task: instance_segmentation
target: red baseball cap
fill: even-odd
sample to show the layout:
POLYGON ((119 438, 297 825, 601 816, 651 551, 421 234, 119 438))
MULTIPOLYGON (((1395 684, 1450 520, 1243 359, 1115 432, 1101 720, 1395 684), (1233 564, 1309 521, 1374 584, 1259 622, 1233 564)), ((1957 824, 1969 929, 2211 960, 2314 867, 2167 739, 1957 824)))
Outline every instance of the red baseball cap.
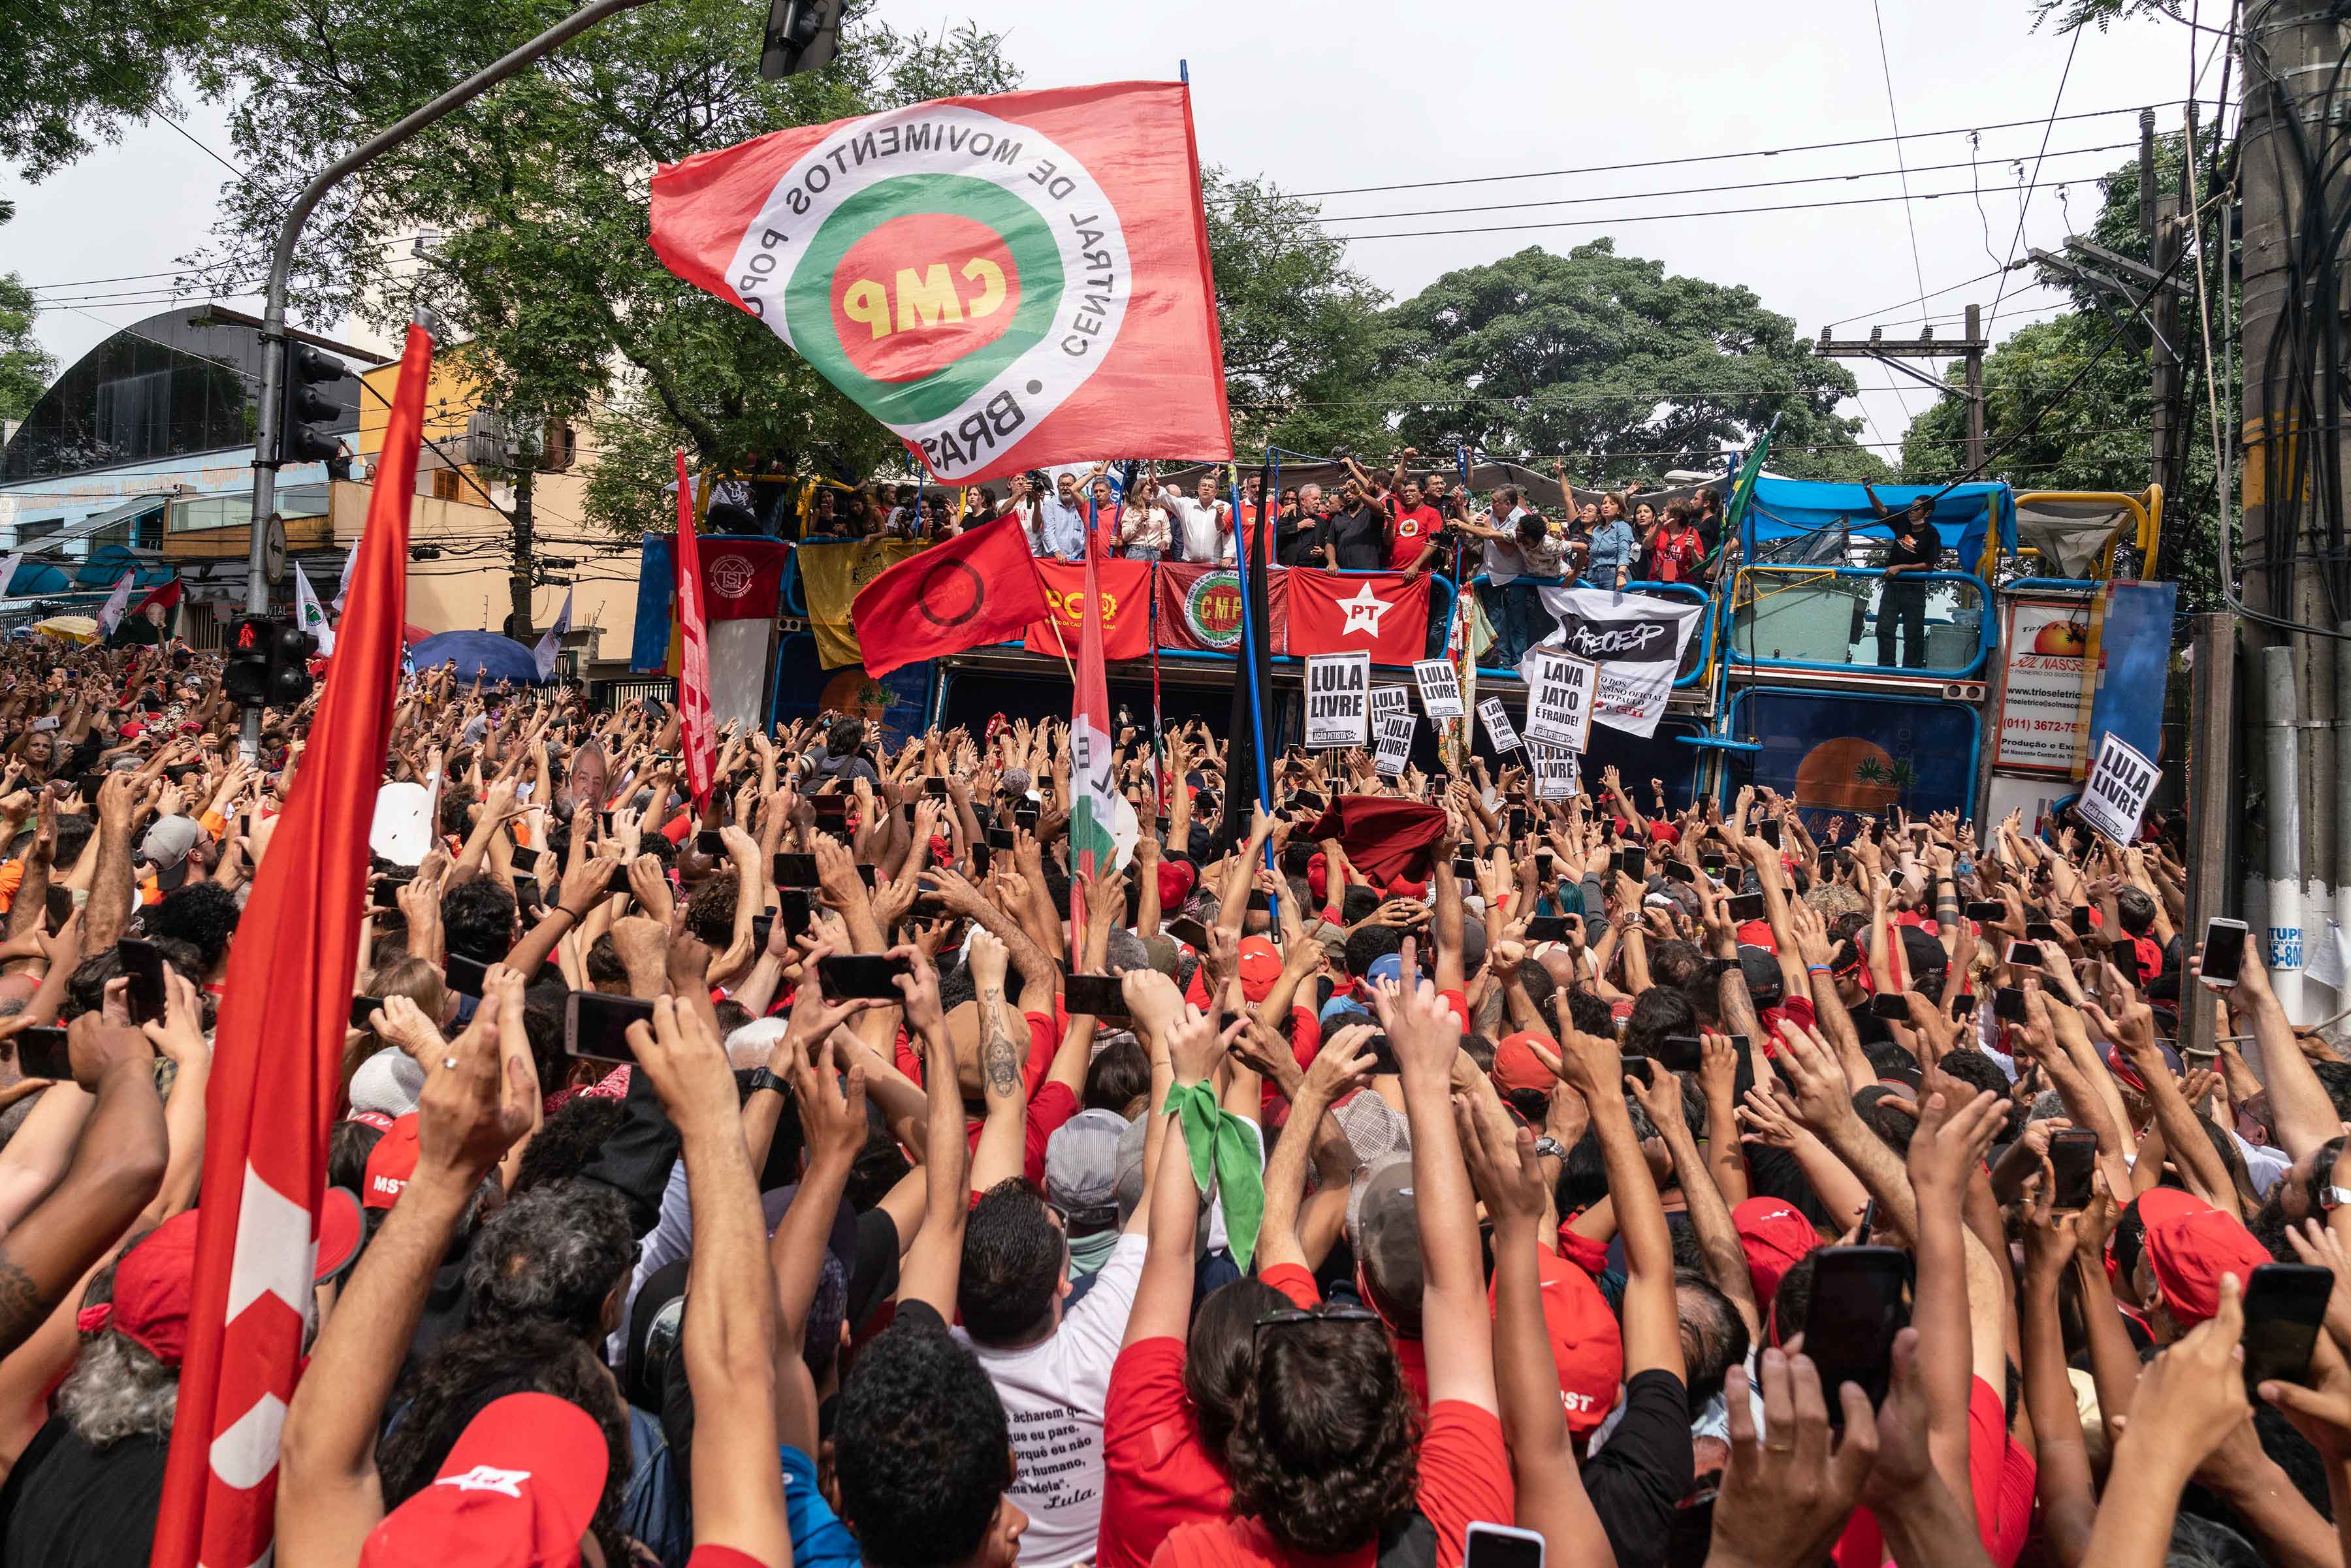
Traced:
MULTIPOLYGON (((2146 1190, 2123 1207, 2124 1216, 2136 1215, 2142 1228, 2168 1220, 2206 1211, 2212 1206, 2179 1188, 2158 1186, 2146 1190)), ((2121 1291, 2123 1284, 2116 1247, 2122 1230, 2118 1224, 2108 1237, 2104 1249, 2104 1266, 2110 1285, 2121 1291)))
POLYGON ((2252 1270, 2273 1260, 2235 1218, 2210 1208, 2153 1222, 2147 1226, 2145 1251, 2164 1304, 2183 1330, 2214 1317, 2219 1310, 2220 1276, 2225 1272, 2236 1273, 2241 1284, 2248 1283, 2252 1270))
POLYGON ((1782 1200, 1768 1197, 1753 1197, 1740 1202, 1731 1213, 1748 1266, 1757 1301, 1767 1316, 1782 1280, 1795 1264, 1822 1244, 1812 1222, 1782 1200))
POLYGON ((360 1568, 575 1568, 581 1561, 580 1544, 602 1495, 610 1461, 604 1436, 592 1416, 569 1402, 541 1392, 506 1395, 483 1409, 463 1431, 432 1483, 410 1498, 372 1530, 361 1547, 360 1568))
POLYGON ((1549 1091, 1557 1080, 1531 1047, 1543 1037, 1530 1031, 1519 1031, 1503 1037, 1497 1044, 1494 1061, 1489 1076, 1498 1088, 1505 1092, 1520 1090, 1549 1091))
MULTIPOLYGON (((199 1225, 199 1212, 191 1208, 165 1220, 120 1255, 109 1301, 80 1309, 76 1327, 93 1335, 111 1327, 171 1367, 180 1366, 185 1350, 199 1225)), ((360 1211, 346 1190, 329 1188, 321 1207, 314 1279, 322 1281, 339 1274, 357 1255, 361 1230, 360 1211)))
POLYGON ((1261 1002, 1270 992, 1281 974, 1284 965, 1281 956, 1270 938, 1259 935, 1243 938, 1238 946, 1238 974, 1246 1000, 1253 1003, 1261 1002))
POLYGON ((1599 1427, 1615 1404, 1625 1371, 1621 1327, 1592 1277, 1574 1264, 1545 1250, 1537 1252, 1543 1316, 1557 1366, 1566 1425, 1571 1433, 1588 1432, 1599 1427))
POLYGON ((411 1113, 396 1118, 371 1153, 364 1168, 365 1185, 360 1197, 365 1207, 371 1209, 390 1209, 413 1175, 419 1156, 417 1114, 411 1113))
POLYGON ((1162 911, 1172 911, 1177 908, 1190 894, 1195 883, 1195 869, 1186 862, 1164 858, 1157 862, 1156 870, 1162 911))

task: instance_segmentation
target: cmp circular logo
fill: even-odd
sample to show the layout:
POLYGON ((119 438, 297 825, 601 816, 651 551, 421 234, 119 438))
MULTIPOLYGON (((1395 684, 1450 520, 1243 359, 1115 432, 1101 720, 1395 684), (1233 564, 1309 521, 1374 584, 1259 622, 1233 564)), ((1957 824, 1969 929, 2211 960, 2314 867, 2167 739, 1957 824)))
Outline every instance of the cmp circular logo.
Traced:
POLYGON ((739 244, 728 277, 740 298, 828 379, 903 437, 918 444, 935 473, 955 480, 998 461, 1081 387, 1114 348, 1133 288, 1127 247, 1116 212, 1092 174, 1065 151, 1028 128, 964 106, 924 104, 839 125, 800 157, 773 188, 739 244))
POLYGON ((1242 629, 1242 613, 1238 575, 1234 571, 1217 571, 1202 574, 1186 591, 1184 603, 1185 616, 1203 643, 1214 650, 1229 650, 1240 643, 1242 629))

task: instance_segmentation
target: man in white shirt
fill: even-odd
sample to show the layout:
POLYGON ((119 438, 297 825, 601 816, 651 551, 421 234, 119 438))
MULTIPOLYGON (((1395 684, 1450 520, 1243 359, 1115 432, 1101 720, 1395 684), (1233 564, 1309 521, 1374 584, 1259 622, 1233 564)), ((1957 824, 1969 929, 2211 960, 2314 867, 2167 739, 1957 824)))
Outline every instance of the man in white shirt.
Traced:
POLYGON ((967 1217, 957 1290, 958 1328, 995 1387, 1006 1412, 1019 1473, 1008 1495, 1030 1519, 1019 1546, 1021 1568, 1070 1568, 1095 1557, 1103 1489, 1102 1423, 1112 1370, 1118 1354, 1147 1248, 1140 1210, 1073 1308, 1062 1310, 1071 1289, 1068 1245, 1061 1223, 1034 1187, 1018 1179, 998 1184, 983 1194, 967 1217))
POLYGON ((1216 497, 1217 482, 1212 474, 1203 474, 1197 481, 1195 497, 1186 497, 1171 486, 1163 486, 1162 497, 1176 516, 1182 559, 1196 562, 1233 561, 1235 558, 1233 525, 1229 503, 1216 497))

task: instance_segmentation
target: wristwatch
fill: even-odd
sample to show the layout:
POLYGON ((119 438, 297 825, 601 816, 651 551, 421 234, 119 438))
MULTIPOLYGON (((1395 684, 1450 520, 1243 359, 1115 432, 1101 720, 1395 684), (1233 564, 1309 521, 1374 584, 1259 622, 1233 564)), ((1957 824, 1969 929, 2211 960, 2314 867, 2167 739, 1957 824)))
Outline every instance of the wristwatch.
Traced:
POLYGON ((749 1076, 747 1092, 754 1093, 764 1090, 775 1092, 780 1097, 789 1099, 790 1088, 788 1081, 763 1065, 752 1071, 749 1076))
POLYGON ((2318 1207, 2323 1210, 2330 1212, 2339 1207, 2351 1203, 2351 1189, 2340 1186, 2329 1185, 2319 1189, 2317 1193, 2318 1207))
MULTIPOLYGON (((1546 1157, 1565 1160, 1569 1151, 1554 1137, 1545 1135, 1537 1139, 1532 1148, 1539 1157, 1546 1157)), ((2346 1193, 2346 1197, 2351 1197, 2351 1193, 2346 1193)))

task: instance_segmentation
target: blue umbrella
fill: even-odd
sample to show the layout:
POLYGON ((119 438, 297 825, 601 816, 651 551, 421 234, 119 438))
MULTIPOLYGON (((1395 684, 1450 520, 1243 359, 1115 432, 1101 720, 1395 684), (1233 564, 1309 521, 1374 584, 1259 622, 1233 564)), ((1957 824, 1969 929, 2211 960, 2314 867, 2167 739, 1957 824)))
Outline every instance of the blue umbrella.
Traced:
POLYGON ((507 680, 534 685, 541 684, 532 650, 507 637, 484 631, 455 631, 432 635, 412 644, 410 652, 418 671, 431 671, 454 659, 457 676, 468 682, 478 673, 487 681, 507 680))

